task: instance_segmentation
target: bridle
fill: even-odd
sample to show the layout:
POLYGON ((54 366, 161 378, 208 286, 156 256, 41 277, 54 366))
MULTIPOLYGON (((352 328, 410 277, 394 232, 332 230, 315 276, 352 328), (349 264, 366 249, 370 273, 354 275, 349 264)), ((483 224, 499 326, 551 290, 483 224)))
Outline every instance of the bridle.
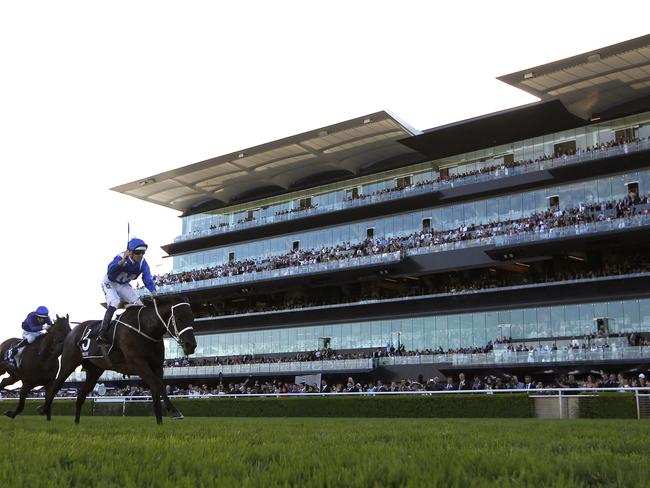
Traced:
POLYGON ((155 298, 153 298, 154 308, 159 319, 169 334, 178 344, 178 345, 182 345, 182 341, 180 340, 180 336, 184 333, 189 330, 193 330, 193 327, 191 326, 186 327, 179 332, 178 329, 174 313, 174 308, 185 305, 191 308, 190 304, 187 302, 183 302, 175 304, 170 307, 170 316, 168 322, 165 322, 158 310, 157 302, 155 298), (171 328, 171 327, 173 327, 173 333, 171 328))
MULTIPOLYGON (((188 330, 193 330, 193 326, 189 326, 179 331, 177 325, 174 313, 175 308, 183 305, 190 306, 189 302, 183 302, 170 306, 170 315, 168 321, 164 320, 159 311, 156 299, 153 298, 154 309, 157 317, 167 332, 178 344, 182 346, 182 342, 179 337, 188 330)), ((121 320, 121 317, 115 321, 134 331, 153 342, 158 342, 162 341, 162 338, 158 339, 152 337, 143 331, 141 325, 141 320, 140 316, 142 312, 146 307, 142 305, 138 311, 137 319, 138 323, 137 328, 121 320)))

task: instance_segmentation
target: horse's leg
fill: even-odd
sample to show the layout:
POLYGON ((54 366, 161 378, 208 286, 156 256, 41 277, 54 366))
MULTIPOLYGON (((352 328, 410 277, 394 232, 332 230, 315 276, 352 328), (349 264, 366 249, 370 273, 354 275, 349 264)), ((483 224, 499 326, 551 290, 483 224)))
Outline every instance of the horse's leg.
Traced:
POLYGON ((20 391, 19 402, 17 407, 15 411, 9 411, 5 412, 5 415, 11 418, 14 418, 23 411, 27 395, 32 389, 33 385, 23 383, 20 391))
POLYGON ((60 389, 62 385, 77 367, 81 362, 81 354, 73 347, 72 352, 65 346, 61 359, 61 366, 56 379, 47 390, 46 395, 45 403, 40 413, 45 413, 48 421, 51 420, 51 404, 56 394, 60 389))
POLYGON ((162 381, 147 363, 143 361, 137 361, 134 365, 134 369, 137 373, 149 386, 151 391, 153 402, 153 407, 156 418, 158 424, 162 424, 162 410, 160 400, 160 396, 164 389, 162 381))
MULTIPOLYGON (((50 381, 44 385, 44 390, 46 394, 44 398, 48 397, 47 396, 47 392, 51 389, 54 382, 55 382, 55 378, 50 381)), ((45 404, 41 404, 36 408, 37 414, 41 415, 45 414, 45 404)))
POLYGON ((164 386, 163 377, 163 368, 164 367, 160 366, 154 370, 154 372, 160 380, 162 384, 161 394, 163 401, 168 413, 170 414, 172 418, 176 420, 185 418, 182 414, 173 404, 167 394, 166 390, 164 386))
POLYGON ((75 424, 79 424, 81 411, 82 406, 87 396, 93 389, 104 370, 94 365, 86 365, 86 379, 79 392, 76 401, 75 424))

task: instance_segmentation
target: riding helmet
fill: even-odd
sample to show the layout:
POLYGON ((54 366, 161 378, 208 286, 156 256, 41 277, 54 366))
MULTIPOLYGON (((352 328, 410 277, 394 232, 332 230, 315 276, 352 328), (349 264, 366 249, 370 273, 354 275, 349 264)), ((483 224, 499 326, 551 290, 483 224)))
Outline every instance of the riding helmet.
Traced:
POLYGON ((47 307, 43 306, 39 306, 36 310, 36 315, 39 317, 45 318, 49 317, 49 311, 47 307))
POLYGON ((145 251, 148 247, 148 245, 142 240, 138 238, 133 238, 128 242, 127 249, 130 251, 145 251))

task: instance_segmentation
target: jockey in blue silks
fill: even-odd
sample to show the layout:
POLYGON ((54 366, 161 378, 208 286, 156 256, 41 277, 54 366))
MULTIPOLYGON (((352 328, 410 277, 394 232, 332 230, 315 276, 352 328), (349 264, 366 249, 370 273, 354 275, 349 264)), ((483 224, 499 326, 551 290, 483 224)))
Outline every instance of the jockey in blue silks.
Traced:
POLYGON ((8 359, 11 361, 18 349, 32 343, 45 334, 48 328, 53 324, 49 316, 49 311, 47 307, 43 306, 39 306, 35 311, 29 313, 22 324, 22 340, 9 349, 7 353, 8 359))
POLYGON ((128 243, 126 251, 117 255, 108 265, 107 272, 102 281, 102 288, 106 297, 107 307, 98 336, 98 342, 109 343, 109 339, 106 335, 114 313, 121 303, 142 305, 140 298, 129 282, 136 279, 141 275, 145 286, 151 293, 155 293, 156 287, 152 277, 149 265, 144 258, 144 254, 148 246, 143 240, 136 238, 131 238, 128 243))

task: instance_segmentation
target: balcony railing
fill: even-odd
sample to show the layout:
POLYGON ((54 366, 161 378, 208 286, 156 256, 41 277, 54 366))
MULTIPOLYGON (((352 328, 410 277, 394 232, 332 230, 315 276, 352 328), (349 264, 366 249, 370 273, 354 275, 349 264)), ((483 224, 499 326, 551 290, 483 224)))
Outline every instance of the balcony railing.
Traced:
POLYGON ((491 288, 456 290, 452 292, 432 293, 391 298, 373 299, 366 299, 352 302, 336 303, 325 305, 307 306, 276 310, 236 313, 221 315, 194 317, 196 321, 228 320, 234 318, 253 317, 278 313, 296 313, 317 310, 327 310, 335 308, 341 309, 363 305, 382 303, 401 303, 416 300, 421 300, 433 298, 455 297, 459 295, 473 295, 483 293, 501 293, 505 291, 520 290, 532 290, 553 285, 581 284, 614 280, 650 277, 650 272, 638 272, 615 275, 567 279, 556 281, 547 281, 539 283, 505 286, 491 288))
MULTIPOLYGON (((220 373, 226 376, 320 373, 340 371, 369 371, 380 366, 439 364, 458 366, 494 366, 518 364, 526 364, 530 365, 544 363, 598 361, 645 360, 650 359, 650 346, 629 346, 627 347, 613 347, 594 350, 585 349, 548 351, 518 352, 498 351, 476 354, 444 354, 384 357, 375 359, 327 360, 320 361, 287 362, 229 365, 171 367, 164 368, 164 378, 193 378, 218 377, 220 373)), ((112 381, 125 379, 122 374, 111 371, 104 371, 99 381, 112 381)), ((85 371, 75 372, 67 379, 71 382, 85 382, 85 371)), ((139 379, 136 375, 130 379, 139 379)))
POLYGON ((565 156, 509 168, 500 169, 494 172, 468 176, 447 181, 411 186, 399 191, 394 191, 336 203, 296 212, 265 217, 250 221, 184 234, 176 237, 173 242, 181 242, 280 222, 284 222, 341 210, 360 207, 409 197, 416 195, 503 178, 512 176, 598 160, 624 154, 628 154, 650 149, 650 141, 643 141, 590 152, 584 152, 570 156, 565 156))
MULTIPOLYGON (((286 362, 230 365, 200 366, 170 367, 163 369, 164 378, 201 377, 216 377, 220 374, 230 376, 243 376, 253 374, 283 374, 294 373, 298 374, 311 373, 321 373, 339 371, 368 371, 374 369, 374 359, 351 359, 349 360, 331 360, 295 362, 286 362)), ((100 378, 100 381, 111 381, 124 379, 122 374, 111 371, 105 371, 100 378)), ((75 372, 69 377, 67 381, 85 381, 85 371, 75 372)), ((138 379, 134 375, 131 379, 138 379)))
MULTIPOLYGON (((636 215, 636 216, 599 222, 585 223, 579 225, 553 228, 546 232, 523 232, 515 234, 458 241, 416 248, 406 249, 405 255, 418 255, 462 249, 472 247, 489 246, 502 247, 574 236, 582 236, 625 229, 631 229, 650 225, 650 215, 636 215)), ((359 267, 380 264, 389 264, 399 262, 403 257, 400 252, 395 252, 356 258, 344 259, 336 261, 283 268, 190 282, 176 283, 158 286, 158 292, 164 294, 182 293, 198 289, 212 288, 269 279, 359 267)), ((141 295, 146 292, 140 290, 141 295)))
MULTIPOLYGON (((226 286, 237 284, 290 276, 299 276, 305 274, 324 272, 381 264, 390 264, 398 262, 402 259, 401 252, 394 252, 327 262, 310 264, 236 275, 197 281, 162 285, 158 287, 158 293, 171 294, 199 289, 226 286)), ((144 294, 144 289, 139 291, 144 294)))
POLYGON ((592 361, 611 361, 645 359, 650 359, 650 346, 629 346, 627 347, 613 347, 593 350, 585 349, 577 349, 522 352, 496 351, 488 353, 470 354, 447 354, 408 356, 397 356, 381 358, 377 361, 379 366, 408 365, 451 363, 453 366, 474 365, 534 364, 539 363, 573 362, 592 361))

